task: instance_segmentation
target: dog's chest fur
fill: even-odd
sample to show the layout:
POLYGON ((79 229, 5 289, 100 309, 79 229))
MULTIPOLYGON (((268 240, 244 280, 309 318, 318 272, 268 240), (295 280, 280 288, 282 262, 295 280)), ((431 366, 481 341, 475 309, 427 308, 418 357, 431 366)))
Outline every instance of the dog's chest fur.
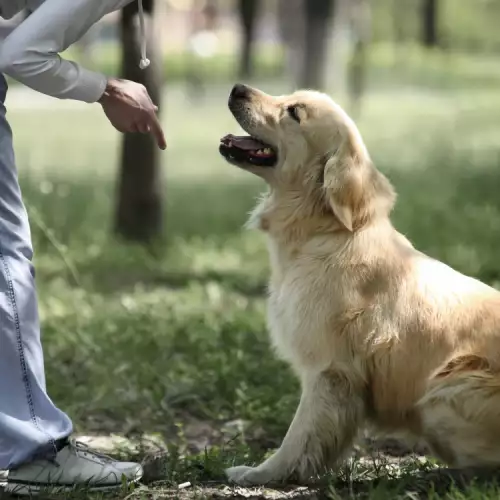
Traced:
POLYGON ((345 352, 344 346, 335 338, 333 323, 342 311, 343 305, 331 299, 340 295, 333 290, 337 285, 332 277, 333 273, 321 258, 284 249, 270 237, 268 244, 272 271, 269 288, 270 293, 268 303, 268 325, 272 341, 281 356, 292 364, 296 370, 310 369, 319 370, 327 369, 335 361, 341 362, 345 352))

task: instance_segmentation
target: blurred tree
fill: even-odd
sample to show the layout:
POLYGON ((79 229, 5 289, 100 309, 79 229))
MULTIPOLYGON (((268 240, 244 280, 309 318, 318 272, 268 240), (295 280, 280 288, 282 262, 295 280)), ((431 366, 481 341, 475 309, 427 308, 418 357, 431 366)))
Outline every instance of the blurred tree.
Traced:
POLYGON ((186 76, 187 90, 192 100, 198 100, 203 98, 206 90, 205 86, 206 68, 204 64, 204 60, 213 57, 218 50, 219 40, 216 32, 219 15, 219 6, 217 0, 199 0, 194 1, 189 15, 190 29, 190 34, 188 40, 187 63, 187 72, 186 76))
POLYGON ((422 0, 422 22, 421 26, 422 28, 422 44, 427 47, 435 47, 439 45, 438 15, 438 0, 422 0))
MULTIPOLYGON (((116 233, 129 240, 147 243, 160 235, 162 227, 162 216, 163 212, 160 152, 153 137, 149 134, 124 134, 122 145, 115 225, 116 233)), ((160 102, 162 82, 161 59, 152 27, 154 7, 154 0, 144 0, 144 10, 146 15, 148 44, 148 56, 151 60, 150 66, 142 71, 138 65, 140 57, 138 14, 137 2, 133 2, 124 7, 121 13, 122 76, 127 79, 142 83, 148 90, 154 103, 160 108, 160 102)))
POLYGON ((253 76, 253 52, 257 22, 260 0, 238 0, 238 10, 242 31, 240 59, 239 74, 240 78, 247 78, 253 76))
POLYGON ((277 7, 278 26, 285 53, 285 63, 287 80, 289 80, 292 87, 294 88, 299 79, 301 67, 302 55, 304 48, 304 33, 303 4, 303 0, 279 0, 277 7))
POLYGON ((371 8, 369 0, 352 0, 349 2, 350 12, 350 22, 354 40, 353 51, 348 70, 348 90, 351 102, 351 112, 355 118, 359 116, 361 109, 361 100, 365 91, 367 67, 367 49, 371 36, 371 8))
POLYGON ((305 20, 305 40, 300 74, 299 79, 299 86, 305 88, 310 88, 321 89, 324 84, 324 72, 326 64, 327 47, 329 26, 334 12, 334 0, 303 0, 303 9, 305 20))
POLYGON ((404 0, 392 0, 392 16, 395 47, 397 49, 403 45, 406 41, 407 34, 407 25, 406 21, 407 16, 408 6, 404 0))

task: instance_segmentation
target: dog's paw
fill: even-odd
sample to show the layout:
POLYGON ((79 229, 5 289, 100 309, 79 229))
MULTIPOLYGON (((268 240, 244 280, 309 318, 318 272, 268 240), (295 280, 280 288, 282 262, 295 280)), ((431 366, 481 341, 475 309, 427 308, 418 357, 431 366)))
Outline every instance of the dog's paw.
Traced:
POLYGON ((225 473, 229 481, 236 484, 240 486, 247 487, 261 485, 266 484, 269 480, 266 474, 262 474, 260 470, 256 468, 245 466, 237 466, 226 469, 225 473))
POLYGON ((247 473, 254 470, 254 467, 242 466, 237 466, 226 469, 225 473, 230 483, 231 482, 243 486, 245 486, 244 482, 244 478, 247 473))

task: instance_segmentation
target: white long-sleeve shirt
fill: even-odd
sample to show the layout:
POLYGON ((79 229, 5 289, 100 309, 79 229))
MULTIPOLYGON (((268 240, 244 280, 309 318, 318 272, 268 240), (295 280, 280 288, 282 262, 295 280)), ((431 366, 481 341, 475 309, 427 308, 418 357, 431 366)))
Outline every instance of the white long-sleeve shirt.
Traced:
POLYGON ((59 54, 65 50, 86 33, 88 29, 105 15, 121 8, 133 0, 0 0, 0 18, 9 19, 27 7, 32 13, 9 33, 7 37, 0 41, 0 71, 32 89, 51 96, 63 99, 72 99, 92 103, 97 101, 103 95, 108 79, 102 74, 85 69, 76 63, 62 58, 59 54))

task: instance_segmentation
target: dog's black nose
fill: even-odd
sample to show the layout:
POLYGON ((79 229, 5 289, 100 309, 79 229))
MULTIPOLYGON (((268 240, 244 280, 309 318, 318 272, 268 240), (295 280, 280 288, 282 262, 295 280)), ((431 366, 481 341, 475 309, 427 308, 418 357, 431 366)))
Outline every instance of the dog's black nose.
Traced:
POLYGON ((231 99, 244 99, 248 97, 250 88, 243 84, 238 83, 237 82, 232 89, 230 96, 231 99))

